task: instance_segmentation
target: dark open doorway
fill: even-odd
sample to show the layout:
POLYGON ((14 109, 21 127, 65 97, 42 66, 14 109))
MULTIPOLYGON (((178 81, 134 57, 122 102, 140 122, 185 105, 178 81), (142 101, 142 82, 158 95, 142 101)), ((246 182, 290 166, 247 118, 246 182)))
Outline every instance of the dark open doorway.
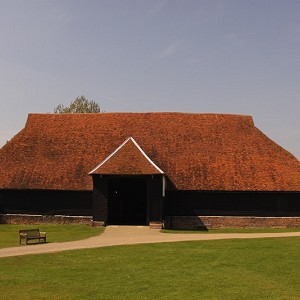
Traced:
POLYGON ((146 225, 147 221, 147 188, 146 179, 142 178, 113 178, 109 180, 108 210, 108 224, 133 225, 146 225))

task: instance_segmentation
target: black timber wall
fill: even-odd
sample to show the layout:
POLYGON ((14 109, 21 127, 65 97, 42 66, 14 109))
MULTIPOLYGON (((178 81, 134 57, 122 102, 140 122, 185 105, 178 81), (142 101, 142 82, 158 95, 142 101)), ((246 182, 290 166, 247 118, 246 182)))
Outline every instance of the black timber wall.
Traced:
POLYGON ((106 224, 108 220, 108 181, 106 177, 94 176, 93 177, 93 188, 94 186, 93 195, 93 220, 96 221, 101 221, 105 223, 106 224))
POLYGON ((31 214, 54 215, 86 216, 92 216, 92 191, 60 191, 38 190, 0 190, 0 213, 7 214, 31 214))
POLYGON ((221 192, 209 191, 205 192, 197 191, 167 191, 166 195, 164 215, 169 216, 242 216, 300 216, 300 192, 221 192))
POLYGON ((151 176, 147 177, 147 190, 148 212, 148 222, 153 221, 162 221, 163 217, 163 204, 164 199, 162 195, 162 176, 160 175, 154 175, 156 176, 151 176))

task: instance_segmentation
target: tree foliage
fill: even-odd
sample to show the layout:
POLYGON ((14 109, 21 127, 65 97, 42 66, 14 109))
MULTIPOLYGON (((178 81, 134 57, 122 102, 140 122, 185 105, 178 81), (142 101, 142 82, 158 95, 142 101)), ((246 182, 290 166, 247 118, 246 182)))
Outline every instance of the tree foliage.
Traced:
POLYGON ((81 96, 76 98, 73 102, 71 102, 69 106, 64 106, 63 104, 59 104, 55 109, 54 107, 54 113, 100 113, 100 106, 95 101, 86 99, 84 96, 81 96))

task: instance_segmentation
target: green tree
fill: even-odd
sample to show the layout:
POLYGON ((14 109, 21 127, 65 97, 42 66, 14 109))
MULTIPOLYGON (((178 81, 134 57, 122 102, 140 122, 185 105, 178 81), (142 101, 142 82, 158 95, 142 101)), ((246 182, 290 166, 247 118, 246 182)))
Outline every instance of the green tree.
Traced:
POLYGON ((100 106, 95 101, 86 99, 84 96, 81 96, 76 98, 73 102, 71 102, 69 106, 65 106, 61 104, 60 104, 55 108, 54 109, 54 113, 100 113, 100 106))

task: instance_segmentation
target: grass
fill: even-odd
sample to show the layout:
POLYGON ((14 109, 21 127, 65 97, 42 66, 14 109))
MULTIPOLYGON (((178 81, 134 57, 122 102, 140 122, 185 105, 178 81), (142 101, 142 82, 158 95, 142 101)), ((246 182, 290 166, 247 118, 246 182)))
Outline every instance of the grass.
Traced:
POLYGON ((207 231, 199 230, 185 230, 175 229, 177 230, 165 229, 161 230, 161 232, 166 233, 179 234, 177 233, 198 234, 204 234, 225 233, 257 233, 288 232, 299 232, 300 228, 222 228, 218 229, 211 229, 207 231))
POLYGON ((35 255, 5 258, 0 259, 0 287, 2 299, 157 299, 290 299, 300 299, 300 238, 285 238, 206 241, 152 244, 109 247, 96 249, 78 250, 53 254, 35 255))
MULTIPOLYGON (((47 242, 61 242, 77 240, 84 239, 93 236, 97 235, 103 232, 104 228, 93 228, 87 225, 43 225, 20 225, 0 224, 0 248, 8 247, 19 246, 19 234, 18 230, 21 229, 39 228, 41 231, 45 231, 47 234, 47 242)), ((29 243, 35 242, 37 241, 29 241, 29 243)))

